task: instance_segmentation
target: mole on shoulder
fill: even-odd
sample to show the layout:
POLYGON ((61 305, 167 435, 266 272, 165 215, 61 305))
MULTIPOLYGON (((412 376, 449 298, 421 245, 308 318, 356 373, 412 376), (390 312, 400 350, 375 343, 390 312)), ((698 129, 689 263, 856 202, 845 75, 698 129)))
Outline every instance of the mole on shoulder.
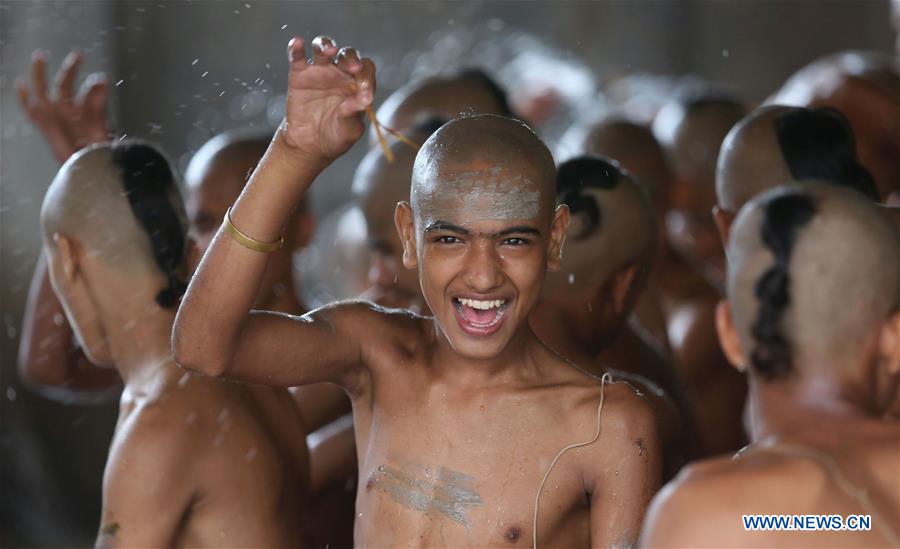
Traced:
POLYGON ((506 532, 504 538, 511 543, 516 543, 521 536, 521 529, 516 526, 511 526, 506 532))

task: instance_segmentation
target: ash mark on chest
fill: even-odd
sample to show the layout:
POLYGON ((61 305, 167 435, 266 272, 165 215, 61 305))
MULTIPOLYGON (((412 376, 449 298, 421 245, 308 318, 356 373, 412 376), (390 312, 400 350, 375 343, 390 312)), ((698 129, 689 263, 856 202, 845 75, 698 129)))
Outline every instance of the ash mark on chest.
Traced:
POLYGON ((404 469, 384 464, 375 469, 366 482, 367 489, 376 489, 386 494, 394 501, 405 507, 427 514, 435 514, 444 516, 468 528, 471 524, 467 513, 473 508, 482 505, 482 498, 475 489, 476 478, 442 467, 435 469, 415 464, 404 469))

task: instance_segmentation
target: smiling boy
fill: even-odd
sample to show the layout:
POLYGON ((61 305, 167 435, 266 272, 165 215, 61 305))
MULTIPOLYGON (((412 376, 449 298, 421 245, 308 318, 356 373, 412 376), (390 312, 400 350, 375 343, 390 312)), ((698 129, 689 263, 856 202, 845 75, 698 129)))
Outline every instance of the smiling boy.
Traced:
POLYGON ((360 473, 354 543, 365 546, 525 546, 537 527, 536 544, 550 546, 625 546, 636 541, 645 507, 660 483, 660 449, 650 408, 624 384, 604 384, 551 353, 531 332, 526 319, 539 297, 545 270, 558 268, 569 210, 555 207, 555 170, 549 151, 525 124, 491 115, 460 118, 445 125, 424 144, 414 164, 410 203, 398 205, 396 216, 406 268, 418 268, 420 285, 433 318, 361 303, 336 303, 300 317, 250 310, 271 248, 277 246, 281 227, 318 174, 363 135, 362 113, 373 101, 375 65, 349 48, 338 50, 330 38, 313 40, 314 59, 306 61, 301 39, 293 39, 288 50, 291 65, 285 119, 267 153, 206 254, 179 313, 172 339, 177 361, 185 368, 250 382, 284 386, 330 381, 345 387, 353 402, 360 473), (542 483, 555 457, 565 446, 590 440, 599 427, 599 440, 564 453, 542 483), (534 501, 542 485, 539 514, 534 501))

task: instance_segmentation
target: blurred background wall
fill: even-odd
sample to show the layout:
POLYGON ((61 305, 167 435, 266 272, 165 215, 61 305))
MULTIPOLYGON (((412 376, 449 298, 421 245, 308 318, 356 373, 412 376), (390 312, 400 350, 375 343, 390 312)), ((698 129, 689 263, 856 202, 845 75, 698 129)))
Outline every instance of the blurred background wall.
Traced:
MULTIPOLYGON (((182 170, 192 152, 217 131, 244 126, 270 127, 277 120, 285 81, 285 44, 292 35, 311 37, 323 32, 360 48, 379 65, 378 103, 411 75, 438 70, 458 59, 502 71, 505 58, 470 45, 515 31, 527 32, 555 50, 560 59, 582 63, 601 86, 612 77, 640 71, 670 75, 692 73, 735 89, 752 102, 764 99, 794 71, 819 56, 845 48, 893 51, 888 0, 771 1, 439 2, 272 2, 248 1, 160 2, 0 2, 0 303, 2 310, 0 345, 0 545, 90 545, 96 530, 102 469, 117 405, 83 406, 56 404, 19 385, 15 370, 21 318, 31 272, 39 252, 38 214, 43 194, 57 168, 46 147, 17 109, 13 80, 27 70, 31 52, 37 47, 50 51, 52 72, 72 47, 85 52, 84 74, 98 69, 107 73, 112 87, 110 113, 118 136, 145 137, 160 143, 182 170)), ((328 170, 314 190, 314 210, 321 216, 345 200, 353 171, 364 150, 362 143, 328 170)))

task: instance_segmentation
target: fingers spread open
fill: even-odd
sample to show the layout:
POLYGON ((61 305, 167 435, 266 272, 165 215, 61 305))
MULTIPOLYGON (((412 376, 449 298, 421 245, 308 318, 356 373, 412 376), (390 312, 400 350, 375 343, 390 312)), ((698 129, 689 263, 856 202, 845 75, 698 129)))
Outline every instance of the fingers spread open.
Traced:
POLYGON ((35 50, 32 55, 32 85, 34 94, 38 101, 46 102, 48 100, 47 95, 46 68, 47 58, 46 53, 40 50, 35 50))
POLYGON ((106 107, 108 99, 109 89, 105 76, 101 73, 93 73, 86 80, 79 95, 79 103, 83 108, 83 127, 85 134, 85 139, 90 143, 108 140, 108 132, 106 116, 106 107))
POLYGON ((19 103, 26 115, 30 116, 32 107, 30 103, 29 92, 25 79, 22 77, 18 77, 15 81, 15 87, 19 103))
POLYGON ((74 83, 83 58, 79 52, 73 51, 67 55, 55 78, 55 86, 57 90, 59 100, 65 102, 70 103, 74 101, 75 87, 74 83))

